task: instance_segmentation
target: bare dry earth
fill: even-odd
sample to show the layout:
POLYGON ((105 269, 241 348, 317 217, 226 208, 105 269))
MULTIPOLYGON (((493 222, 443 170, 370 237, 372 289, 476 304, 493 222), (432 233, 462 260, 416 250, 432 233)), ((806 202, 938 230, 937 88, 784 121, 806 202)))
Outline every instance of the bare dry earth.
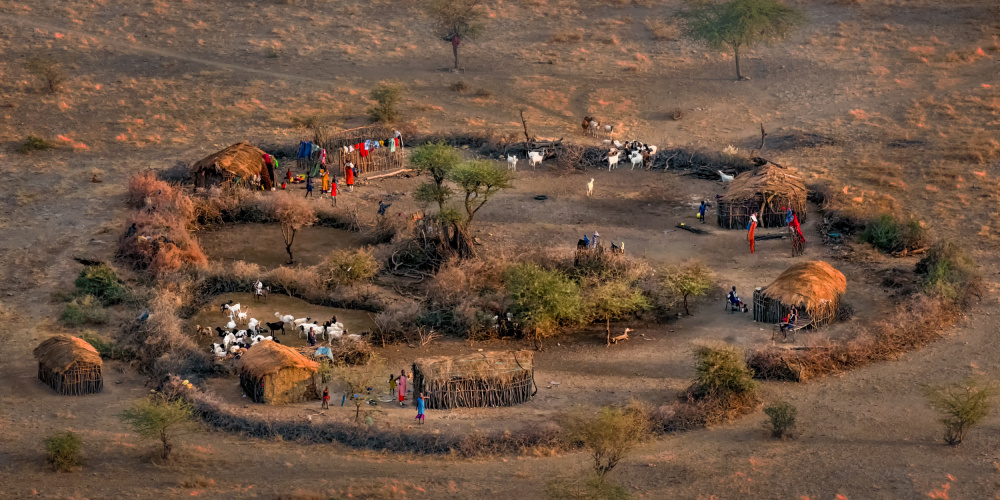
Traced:
MULTIPOLYGON (((936 236, 960 239, 975 251, 991 288, 981 307, 942 342, 893 362, 802 385, 766 384, 768 398, 787 398, 800 408, 804 435, 794 442, 765 440, 760 413, 730 425, 648 442, 618 474, 637 494, 657 498, 990 498, 997 496, 997 416, 989 418, 960 449, 941 446, 933 414, 923 404, 917 384, 956 380, 973 373, 998 378, 995 328, 997 153, 991 144, 999 131, 998 8, 993 2, 799 2, 813 22, 788 43, 750 55, 750 82, 731 82, 731 59, 684 42, 654 39, 643 21, 674 11, 675 2, 584 2, 532 0, 498 3, 491 8, 491 29, 483 40, 463 46, 467 72, 458 76, 437 70, 450 62, 446 47, 436 44, 415 4, 383 1, 298 4, 188 1, 0 2, 0 115, 0 141, 12 147, 31 133, 58 141, 61 149, 25 156, 3 150, 0 268, 4 304, 24 319, 3 332, 0 397, 0 497, 99 498, 138 496, 268 497, 295 489, 400 497, 540 497, 545 480, 586 467, 586 456, 502 458, 480 461, 375 454, 331 447, 257 441, 213 433, 187 436, 179 464, 159 466, 140 459, 148 447, 123 430, 114 415, 148 390, 136 374, 111 372, 106 394, 82 399, 57 398, 35 381, 30 349, 57 327, 50 293, 69 285, 79 270, 71 255, 108 256, 122 221, 122 181, 129 173, 196 159, 236 140, 293 143, 306 135, 291 120, 315 114, 350 127, 364 114, 364 94, 377 80, 401 80, 411 88, 403 111, 419 130, 518 130, 517 110, 523 107, 537 134, 588 141, 577 134, 579 117, 589 113, 616 124, 623 133, 665 146, 751 147, 759 120, 772 132, 771 157, 800 167, 811 180, 827 182, 846 202, 869 208, 894 207, 920 216, 936 236), (52 475, 42 463, 39 440, 64 427, 83 433, 90 462, 80 474, 52 475), (22 68, 23 57, 42 49, 63 60, 70 78, 60 94, 44 94, 22 68), (828 138, 816 147, 776 137, 810 132, 828 138), (447 89, 458 78, 492 96, 479 98, 447 89), (549 38, 566 30, 585 34, 581 42, 554 43, 549 38), (201 475, 216 482, 212 487, 182 487, 182 482, 201 475), (686 109, 682 121, 667 120, 667 110, 686 109), (96 168, 105 182, 88 183, 96 168)), ((746 290, 768 281, 788 264, 787 249, 762 244, 758 257, 747 256, 739 233, 700 237, 668 231, 680 220, 692 221, 694 200, 718 193, 719 185, 663 173, 595 172, 597 199, 583 200, 584 176, 519 172, 517 187, 484 211, 481 240, 515 250, 549 245, 566 246, 593 229, 658 262, 700 256, 718 270, 721 282, 746 290)), ((764 335, 743 317, 722 314, 708 301, 693 316, 648 332, 656 339, 605 349, 593 335, 550 347, 540 363, 539 380, 563 382, 527 407, 509 411, 471 410, 457 419, 432 416, 428 426, 443 431, 543 419, 569 404, 620 402, 632 395, 664 402, 691 377, 690 343, 707 337, 751 345, 764 335)), ((850 292, 861 322, 872 310, 879 281, 864 264, 839 263, 852 278, 850 292)), ((374 212, 375 196, 412 188, 412 179, 360 188, 354 201, 374 212)), ((411 417, 400 411, 389 416, 401 425, 411 417)), ((809 257, 828 252, 812 244, 809 257)), ((399 199, 393 209, 416 209, 399 199)))

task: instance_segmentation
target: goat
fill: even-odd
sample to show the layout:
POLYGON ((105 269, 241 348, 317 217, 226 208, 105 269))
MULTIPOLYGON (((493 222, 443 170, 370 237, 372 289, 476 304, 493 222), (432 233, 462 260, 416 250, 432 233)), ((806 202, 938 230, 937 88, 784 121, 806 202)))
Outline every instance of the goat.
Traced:
POLYGON ((298 326, 304 323, 310 322, 311 318, 309 317, 305 317, 307 318, 298 318, 293 320, 292 323, 294 326, 298 326))
POLYGON ((280 318, 278 319, 284 323, 288 323, 290 324, 294 322, 295 320, 294 316, 290 315, 282 315, 278 312, 275 312, 275 317, 280 318))
POLYGON ((223 337, 229 332, 227 332, 220 327, 216 327, 215 330, 217 333, 219 337, 223 337))
POLYGON ((231 333, 228 333, 223 339, 222 345, 226 348, 228 349, 228 347, 236 343, 237 339, 235 335, 231 333))
POLYGON ((646 149, 649 151, 650 155, 655 155, 658 150, 657 146, 653 145, 648 145, 646 149))
POLYGON ((589 182, 587 184, 586 196, 589 197, 591 196, 593 192, 594 182, 594 178, 590 178, 589 182))
POLYGON ((508 169, 516 172, 516 165, 518 161, 517 157, 513 155, 508 155, 506 158, 508 165, 508 169))
POLYGON ((611 171, 613 167, 616 167, 619 161, 620 157, 620 153, 617 153, 613 155, 609 155, 607 159, 609 166, 609 172, 611 171))
POLYGON ((631 163, 631 169, 629 170, 633 170, 637 165, 641 167, 643 163, 643 158, 642 154, 637 151, 633 152, 629 159, 631 163))
POLYGON ((540 164, 543 160, 544 155, 543 152, 529 151, 528 156, 529 164, 532 168, 534 170, 538 164, 540 164))
POLYGON ((612 240, 611 246, 611 250, 613 254, 619 254, 624 255, 625 251, 625 246, 623 240, 620 244, 616 246, 612 240))
POLYGON ((256 332, 258 324, 259 324, 258 320, 254 318, 250 318, 246 329, 256 332))
POLYGON ((604 125, 603 129, 605 134, 610 137, 614 131, 614 127, 611 125, 604 125))
POLYGON ((225 357, 226 355, 226 351, 221 344, 213 343, 211 347, 212 352, 218 357, 225 357))
POLYGON ((303 323, 297 326, 300 332, 300 337, 305 336, 308 332, 311 329, 315 331, 319 331, 321 326, 313 323, 303 323))
POLYGON ((209 326, 203 327, 200 325, 196 325, 196 329, 199 335, 203 335, 210 336, 213 330, 209 326))
POLYGON ((230 318, 230 319, 226 326, 226 329, 231 330, 235 329, 237 326, 235 322, 234 322, 232 318, 230 318))
POLYGON ((584 133, 588 132, 591 126, 591 124, 594 120, 594 118, 590 116, 585 116, 583 119, 582 126, 584 133))
POLYGON ((282 334, 286 334, 285 329, 285 322, 280 321, 276 322, 266 322, 265 324, 271 332, 272 336, 276 331, 280 330, 282 334))
POLYGON ((734 180, 734 176, 725 174, 721 170, 717 170, 723 183, 727 183, 732 181, 734 180))
POLYGON ((237 303, 233 304, 231 299, 228 304, 222 304, 222 312, 224 313, 228 312, 228 314, 231 318, 235 314, 239 313, 241 310, 241 304, 237 303))

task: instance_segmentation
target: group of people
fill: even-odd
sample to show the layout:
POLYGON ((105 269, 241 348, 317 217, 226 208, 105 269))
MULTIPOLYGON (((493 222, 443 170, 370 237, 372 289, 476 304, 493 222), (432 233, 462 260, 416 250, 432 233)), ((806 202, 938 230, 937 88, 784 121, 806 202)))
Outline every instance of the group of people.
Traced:
MULTIPOLYGON (((338 184, 336 175, 331 176, 329 170, 321 169, 318 176, 321 180, 321 193, 329 193, 335 203, 338 195, 338 184)), ((356 179, 359 173, 357 167, 350 162, 345 165, 345 182, 349 192, 353 192, 353 187, 356 179)), ((306 184, 306 192, 305 197, 308 198, 312 196, 314 190, 313 177, 311 173, 305 175, 304 180, 306 184)), ((290 170, 286 170, 286 181, 282 183, 281 188, 286 189, 288 183, 294 183, 299 181, 292 177, 290 170)))
MULTIPOLYGON (((398 395, 399 406, 403 408, 406 395, 408 391, 408 384, 410 377, 406 374, 405 370, 401 370, 399 375, 390 374, 388 382, 390 393, 398 395)), ((415 418, 419 424, 423 424, 425 419, 425 396, 421 393, 413 399, 415 399, 417 414, 415 418)), ((325 386, 322 396, 322 409, 328 409, 330 397, 329 388, 325 386)), ((346 399, 346 393, 342 402, 342 407, 346 399)))
POLYGON ((583 238, 578 241, 577 250, 584 250, 597 248, 598 243, 597 243, 600 236, 596 230, 593 234, 593 239, 589 238, 587 234, 584 235, 583 238))

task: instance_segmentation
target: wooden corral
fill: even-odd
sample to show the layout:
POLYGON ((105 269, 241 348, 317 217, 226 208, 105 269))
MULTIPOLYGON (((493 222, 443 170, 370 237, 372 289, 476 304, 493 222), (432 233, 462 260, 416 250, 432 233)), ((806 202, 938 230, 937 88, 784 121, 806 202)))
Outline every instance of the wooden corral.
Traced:
POLYGON ((427 409, 445 409, 459 407, 478 407, 511 406, 530 401, 536 392, 533 375, 533 352, 525 350, 476 353, 464 356, 422 358, 413 362, 413 389, 415 397, 423 392, 427 409))
POLYGON ((38 361, 38 378, 60 394, 67 395, 83 395, 97 393, 103 391, 102 360, 95 348, 82 339, 66 335, 57 335, 42 342, 34 351, 34 356, 38 361))
POLYGON ((274 405, 298 402, 317 398, 318 394, 316 386, 315 377, 318 372, 318 364, 310 360, 292 348, 264 339, 248 349, 240 360, 238 368, 241 387, 247 396, 254 402, 274 405))
POLYGON ((401 137, 397 147, 392 147, 391 143, 394 139, 396 130, 389 126, 379 124, 344 130, 332 134, 318 143, 320 147, 326 149, 331 170, 343 176, 345 163, 350 162, 358 168, 360 175, 389 170, 405 168, 407 161, 407 157, 401 137), (381 141, 380 146, 369 151, 363 157, 361 151, 357 149, 357 145, 370 141, 381 141), (355 150, 349 153, 343 151, 345 146, 355 146, 355 150))
POLYGON ((192 174, 194 179, 195 187, 204 188, 227 185, 237 187, 255 188, 252 182, 253 176, 260 176, 260 184, 265 189, 270 190, 273 186, 274 175, 273 168, 269 168, 265 161, 265 152, 246 142, 241 142, 232 145, 199 161, 192 166, 192 174))
POLYGON ((766 287, 756 289, 753 298, 753 321, 776 324, 785 317, 792 306, 810 319, 812 327, 831 323, 836 319, 842 297, 846 290, 846 277, 824 261, 812 261, 793 265, 782 273, 776 280, 766 287))
POLYGON ((742 173, 732 181, 726 193, 718 202, 718 226, 727 229, 746 229, 752 213, 757 211, 759 228, 785 227, 785 212, 781 207, 790 207, 798 216, 800 223, 805 223, 807 214, 807 189, 801 177, 792 169, 771 164, 766 164, 753 170, 742 173))

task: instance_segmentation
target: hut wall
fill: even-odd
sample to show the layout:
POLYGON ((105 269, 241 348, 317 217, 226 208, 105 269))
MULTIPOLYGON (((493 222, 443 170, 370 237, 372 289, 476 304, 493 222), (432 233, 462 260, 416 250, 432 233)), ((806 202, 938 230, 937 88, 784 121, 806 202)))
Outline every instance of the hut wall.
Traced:
MULTIPOLYGON (((751 199, 739 201, 718 201, 717 220, 719 227, 726 229, 735 229, 746 230, 750 220, 751 213, 758 212, 759 228, 773 228, 786 226, 785 221, 785 212, 781 210, 781 206, 788 206, 784 199, 773 198, 769 204, 764 204, 762 197, 759 196, 751 199)), ((807 214, 805 210, 798 214, 800 223, 805 223, 807 214)))
MULTIPOLYGON (((791 306, 763 294, 761 287, 754 290, 753 301, 753 320, 757 322, 770 323, 774 324, 778 323, 789 313, 791 306)), ((799 305, 800 314, 806 314, 814 327, 832 323, 836 318, 836 314, 839 308, 839 300, 824 305, 821 310, 809 310, 803 311, 799 305)))
POLYGON ((316 398, 317 394, 312 371, 298 368, 286 368, 260 377, 256 377, 245 374, 240 374, 240 385, 244 392, 253 402, 273 405, 300 402, 316 398))
POLYGON ((64 395, 83 395, 103 392, 103 380, 101 366, 76 363, 63 372, 57 372, 52 370, 43 363, 39 363, 38 378, 51 387, 58 393, 64 395))
POLYGON ((426 407, 430 409, 447 409, 459 407, 488 407, 511 406, 530 401, 533 395, 533 378, 531 370, 520 370, 504 379, 487 379, 479 377, 466 377, 454 376, 443 379, 428 379, 415 364, 413 368, 415 394, 424 393, 426 407))

